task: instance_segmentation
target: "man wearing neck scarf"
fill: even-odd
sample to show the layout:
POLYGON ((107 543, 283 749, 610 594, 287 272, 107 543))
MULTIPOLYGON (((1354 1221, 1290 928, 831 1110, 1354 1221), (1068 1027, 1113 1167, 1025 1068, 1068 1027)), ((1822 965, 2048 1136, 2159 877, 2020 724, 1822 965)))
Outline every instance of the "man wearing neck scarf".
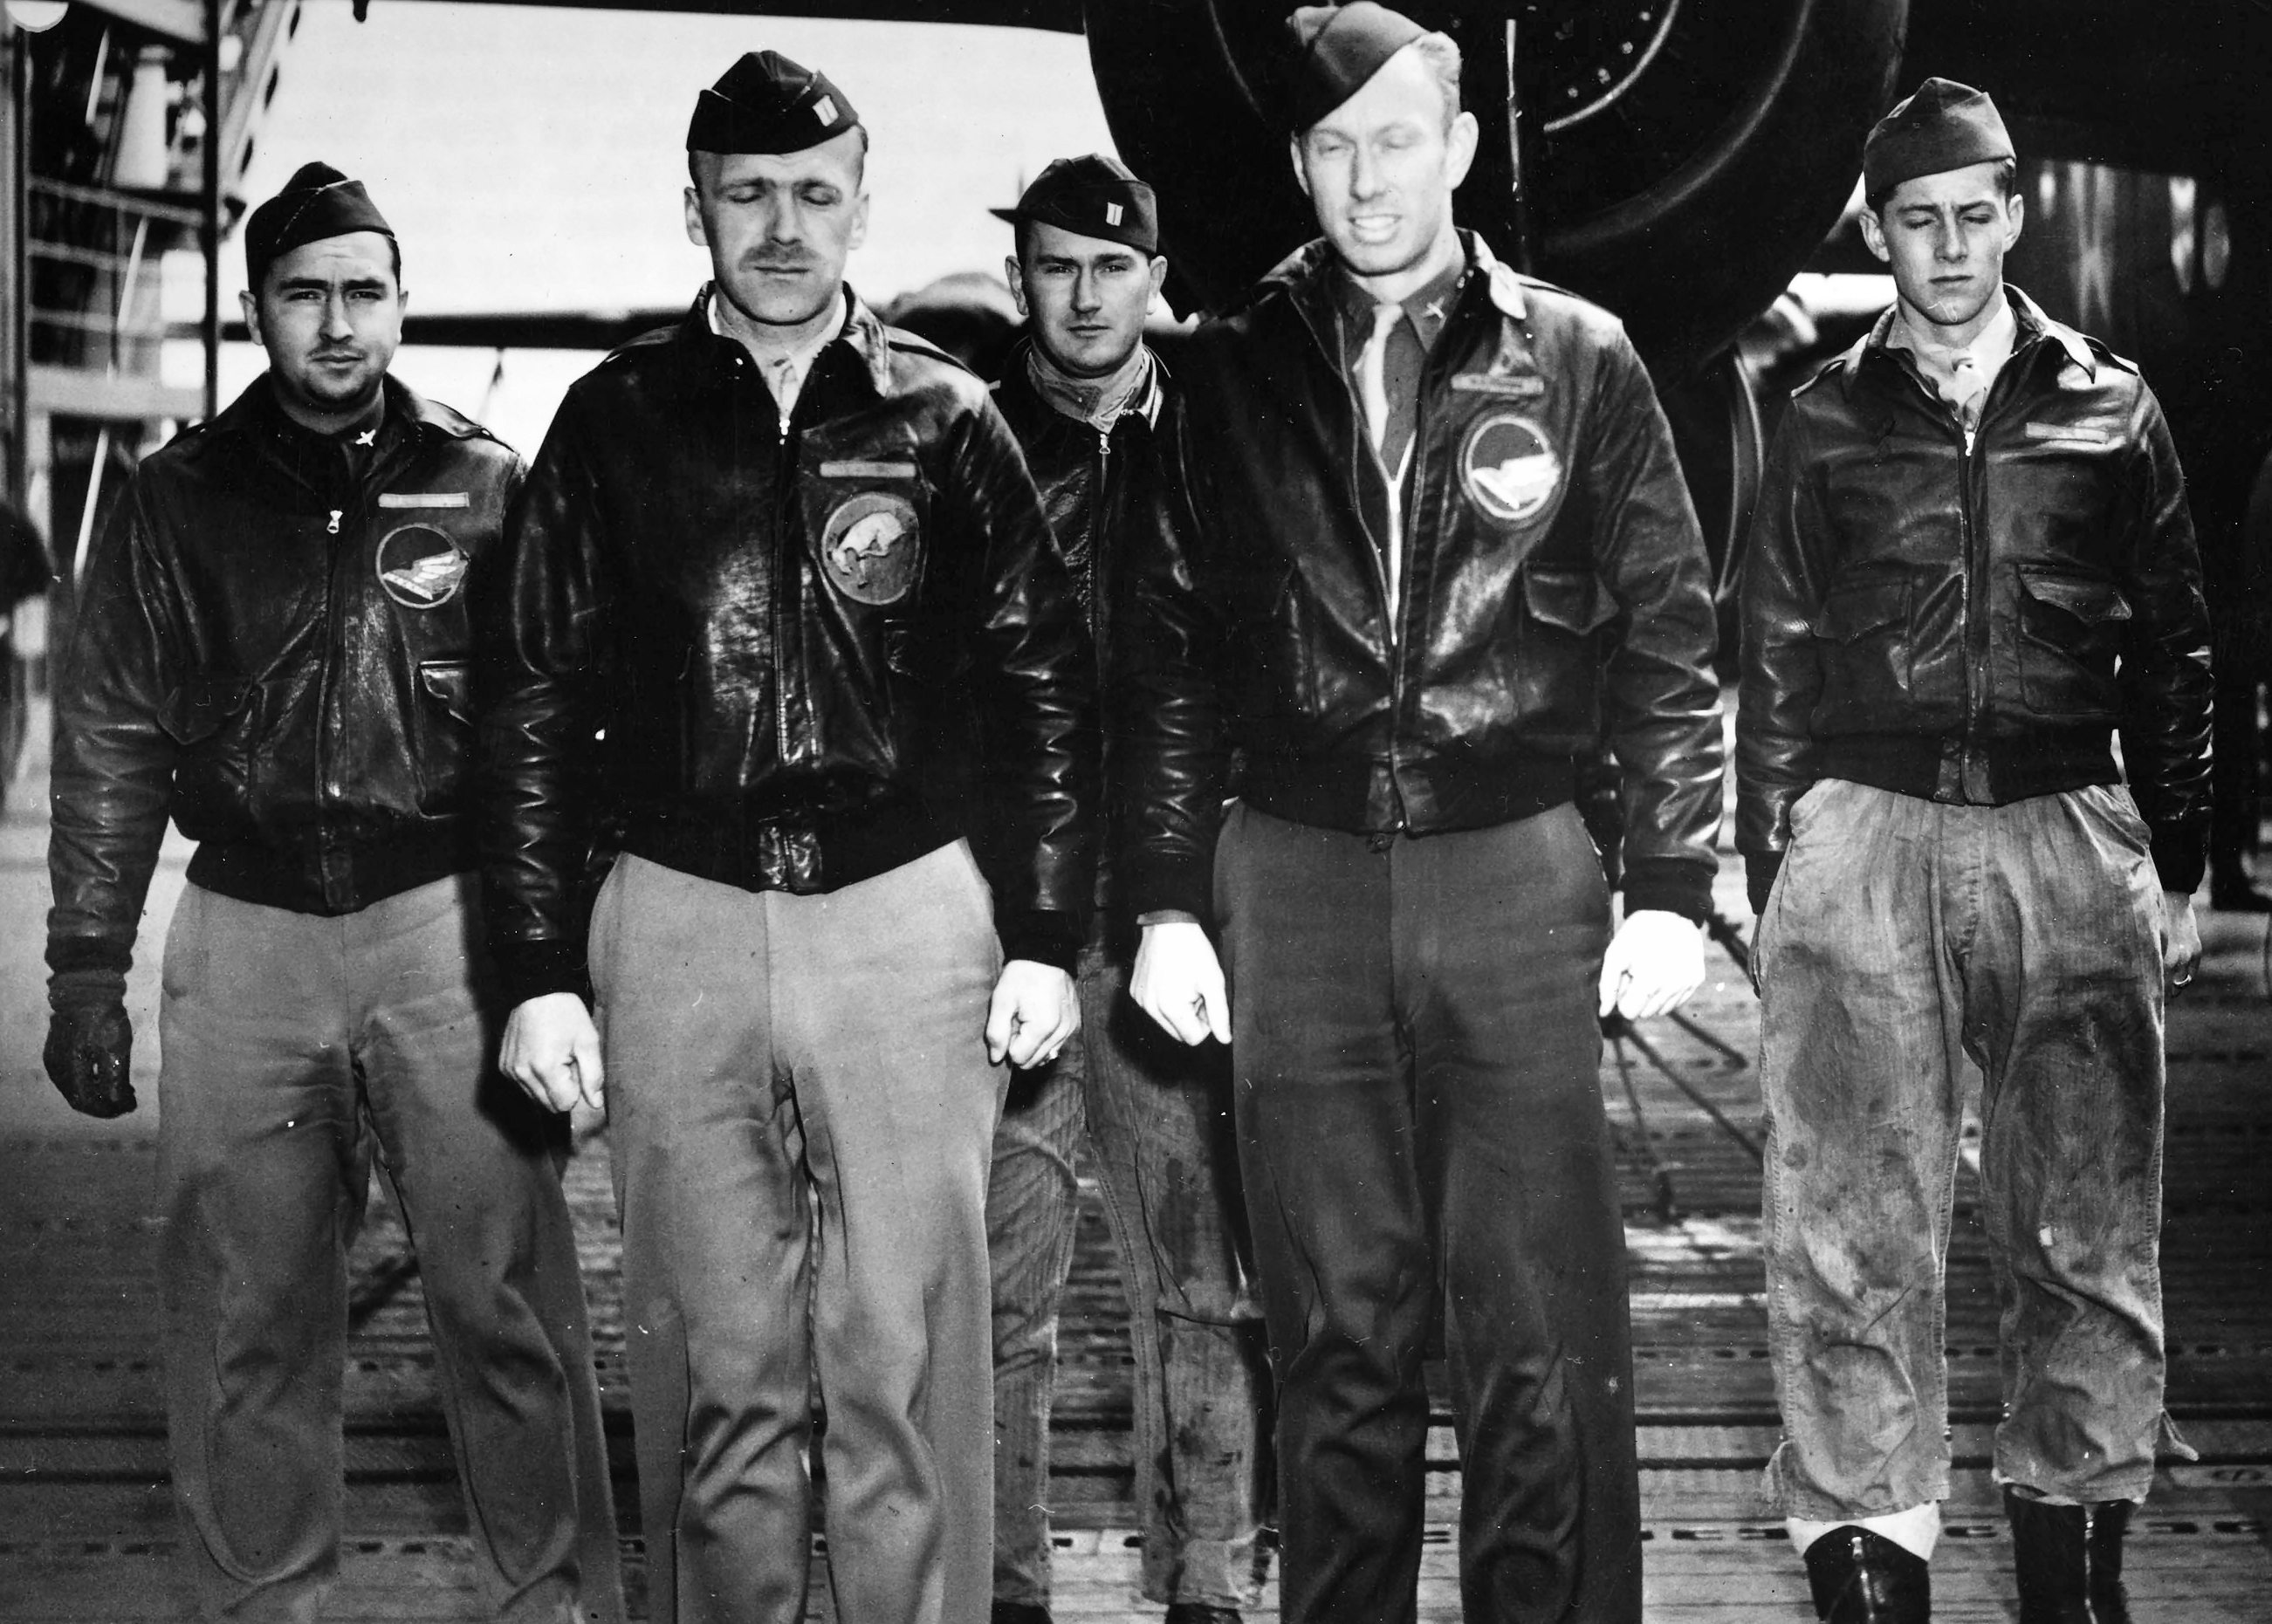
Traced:
POLYGON ((1941 1291, 1959 1137, 1972 1072, 1979 1073, 1981 1195, 2001 1294, 2006 1403, 1993 1457, 2012 1525, 2022 1618, 2123 1624, 2122 1534, 2167 1444, 2158 1250, 2165 993, 2189 981, 2201 950, 2189 898, 2204 869, 2211 701, 2208 628, 2182 477, 2160 406, 2133 365, 2046 315, 2001 274, 2024 214, 2009 135, 1985 93, 1933 78, 1881 119, 1865 146, 1865 240, 1891 269, 1897 300, 1866 335, 1795 395, 1772 449, 1746 558, 1737 817, 1758 923, 1753 962, 1762 998, 1761 1083, 1770 1129, 1765 1193, 1768 1301, 1784 1438, 1768 1469, 1825 1620, 1902 1624, 1929 1617, 1929 1568, 1950 1477, 1941 1291))
MULTIPOLYGON (((987 1215, 994 1291, 996 1456, 994 1624, 1047 1624, 1050 1588, 1049 1422, 1058 1301, 1074 1251, 1076 1152, 1084 1133, 1119 1253, 1131 1310, 1142 1590, 1177 1624, 1224 1624, 1258 1597, 1268 1555, 1259 1537, 1269 1507, 1267 1452, 1260 1445, 1268 1385, 1257 1307, 1247 1289, 1223 1055, 1185 1049, 1153 1028, 1124 997, 1138 922, 1118 904, 1108 863, 1100 867, 1092 926, 1078 965, 1083 1028, 1053 1065, 1019 1077, 996 1133, 987 1215)), ((1114 589, 1121 553, 1140 529, 1172 524, 1162 460, 1178 408, 1174 382, 1142 336, 1165 274, 1153 190, 1112 158, 1092 155, 1050 163, 1012 209, 994 211, 1018 231, 1006 272, 1029 328, 994 397, 1021 445, 1084 606, 1102 672, 1110 667, 1121 629, 1114 589)), ((1126 689, 1104 685, 1106 853, 1120 812, 1126 689)))
POLYGON ((573 1237, 559 1181, 565 1132, 495 1070, 502 989, 483 943, 469 810, 474 638, 468 588, 490 564, 521 470, 508 447, 390 376, 405 302, 396 237, 359 182, 311 162, 247 220, 245 317, 270 369, 213 421, 190 428, 141 463, 93 563, 57 692, 53 786, 50 1076, 76 1110, 109 1117, 135 1108, 123 984, 167 817, 197 845, 165 948, 157 1196, 171 1479, 202 1617, 314 1619, 338 1570, 342 1507, 341 1412, 349 1248, 377 1159, 413 1238, 477 1560, 496 1617, 527 1621, 622 1618, 613 1509, 573 1237))

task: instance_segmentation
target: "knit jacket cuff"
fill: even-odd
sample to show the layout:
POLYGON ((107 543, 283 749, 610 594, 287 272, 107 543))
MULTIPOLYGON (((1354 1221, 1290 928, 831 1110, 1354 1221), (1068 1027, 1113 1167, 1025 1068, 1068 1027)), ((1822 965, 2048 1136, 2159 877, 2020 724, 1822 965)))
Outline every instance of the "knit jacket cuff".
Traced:
POLYGON ((107 937, 57 936, 50 938, 47 956, 51 972, 49 985, 50 1007, 56 1009, 123 1003, 131 950, 107 937))
POLYGON ((1138 853, 1126 859, 1116 877, 1120 901, 1128 913, 1145 921, 1162 916, 1177 916, 1206 926, 1211 923, 1213 902, 1212 874, 1204 863, 1138 853))
POLYGON ((1070 974, 1074 973, 1084 933, 1080 918, 1072 911, 1031 910, 1009 915, 999 922, 998 932, 1005 960, 1028 960, 1058 967, 1070 974))
POLYGON ((1626 916, 1646 910, 1670 912, 1700 925, 1711 914, 1712 870, 1682 860, 1640 859, 1628 862, 1623 875, 1624 910, 1626 916))
POLYGON ((1784 855, 1778 852, 1745 853, 1748 901, 1755 917, 1764 913, 1784 855))
POLYGON ((581 942, 550 939, 493 945, 501 990, 509 1009, 531 999, 556 993, 571 993, 591 1002, 586 952, 581 942))
POLYGON ((2181 823, 2151 825, 2151 852, 2162 890, 2189 896, 2199 887, 2206 868, 2206 828, 2199 819, 2181 823))

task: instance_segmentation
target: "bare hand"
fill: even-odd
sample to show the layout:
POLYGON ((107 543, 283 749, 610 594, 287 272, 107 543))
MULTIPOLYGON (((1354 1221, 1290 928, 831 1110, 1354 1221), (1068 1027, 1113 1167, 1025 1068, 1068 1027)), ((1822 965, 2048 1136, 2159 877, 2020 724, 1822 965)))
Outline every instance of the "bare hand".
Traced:
POLYGON ((1080 1010, 1072 978, 1060 968, 1029 960, 1013 960, 1005 964, 992 995, 985 1032, 989 1062, 998 1065, 1006 1058, 1012 1065, 1024 1069, 1052 1060, 1080 1027, 1080 1010))
POLYGON ((1705 976, 1702 931, 1699 925, 1665 910, 1642 910, 1626 916, 1607 950, 1601 975, 1598 1015, 1607 1017, 1613 1009, 1629 1021, 1659 1016, 1680 1005, 1701 986, 1705 976))
POLYGON ((1221 965, 1203 927, 1192 921, 1172 920, 1144 926, 1129 986, 1130 995, 1162 1029, 1186 1045, 1200 1045, 1210 1036, 1228 1045, 1231 1038, 1231 1014, 1221 965))
POLYGON ((2166 890, 2161 891, 2161 915, 2158 933, 2167 990, 2173 994, 2189 985, 2195 976, 2203 952, 2200 931, 2190 895, 2166 890))
POLYGON ((567 1111, 580 1104, 596 1112, 604 1106, 604 1073, 598 1032, 582 1000, 572 993, 553 993, 529 999, 511 1011, 500 1047, 499 1066, 532 1099, 555 1112, 567 1111))

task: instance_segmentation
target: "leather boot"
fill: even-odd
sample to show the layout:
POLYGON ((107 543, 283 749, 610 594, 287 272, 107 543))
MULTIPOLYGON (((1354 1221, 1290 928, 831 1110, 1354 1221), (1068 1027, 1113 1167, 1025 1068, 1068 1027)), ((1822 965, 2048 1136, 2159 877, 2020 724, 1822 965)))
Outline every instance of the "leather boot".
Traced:
POLYGON ((2113 1501, 2076 1506, 2051 1504, 2029 1498, 2007 1485, 2003 1494, 2013 1530, 2022 1624, 2131 1624, 2126 1593, 2121 1578, 2122 1541, 2134 1508, 2129 1501, 2113 1501))
POLYGON ((1928 1561, 1873 1531, 1850 1524, 1833 1529, 1807 1547, 1805 1555, 1817 1617, 1826 1624, 1927 1624, 1930 1618, 1930 1576, 1928 1561))

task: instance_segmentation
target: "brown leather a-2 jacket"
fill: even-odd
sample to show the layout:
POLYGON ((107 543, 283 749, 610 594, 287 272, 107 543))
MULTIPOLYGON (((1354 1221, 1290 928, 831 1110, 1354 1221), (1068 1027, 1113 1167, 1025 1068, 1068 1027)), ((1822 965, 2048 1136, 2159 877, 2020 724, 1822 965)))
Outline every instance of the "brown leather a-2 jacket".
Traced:
POLYGON ((49 958, 57 983, 97 997, 120 989, 168 816, 198 845, 188 875, 198 885, 246 902, 336 916, 475 865, 467 794, 473 735, 469 578, 484 565, 520 474, 518 458, 473 422, 388 379, 385 415, 360 476, 340 447, 287 419, 263 376, 211 422, 187 429, 140 464, 92 563, 56 694, 49 958))
POLYGON ((957 837, 950 756, 977 734, 1013 861, 993 874, 1005 954, 1072 967, 1088 889, 1092 672, 1071 585, 1017 446, 979 380, 922 340, 887 329, 850 293, 846 327, 813 361, 784 434, 774 400, 742 345, 709 330, 706 291, 682 322, 625 345, 571 388, 537 456, 509 527, 504 564, 482 607, 483 874, 491 942, 511 998, 579 987, 586 952, 578 889, 595 836, 670 868, 751 890, 825 892, 886 872, 957 837))
POLYGON ((1190 521, 1128 558, 1126 678, 1140 686, 1145 729, 1125 894, 1132 909, 1208 914, 1213 841, 1226 793, 1290 821, 1356 832, 1458 831, 1511 821, 1573 800, 1580 765, 1607 741, 1623 770, 1626 907, 1706 916, 1715 862, 1722 748, 1706 553, 1664 420, 1640 362, 1614 317, 1572 294, 1497 265, 1481 241, 1463 233, 1471 267, 1426 361, 1403 510, 1401 596, 1394 613, 1356 479, 1371 451, 1335 338, 1333 257, 1322 242, 1299 251, 1178 357, 1185 404, 1178 456, 1190 521))
POLYGON ((2014 349, 1990 388, 1972 444, 1951 410, 1887 339, 1892 314, 1795 395, 1771 451, 1744 567, 1744 673, 1738 720, 1738 847, 1745 855, 1755 909, 1763 905, 1790 838, 1790 808, 1816 780, 1835 777, 1945 802, 1991 805, 2119 778, 2110 741, 2119 728, 2126 777, 2151 831, 2163 887, 2190 892, 2203 871, 2208 787, 2209 632, 2182 475, 2161 407, 2134 367, 2009 290, 2019 327, 2014 349))

